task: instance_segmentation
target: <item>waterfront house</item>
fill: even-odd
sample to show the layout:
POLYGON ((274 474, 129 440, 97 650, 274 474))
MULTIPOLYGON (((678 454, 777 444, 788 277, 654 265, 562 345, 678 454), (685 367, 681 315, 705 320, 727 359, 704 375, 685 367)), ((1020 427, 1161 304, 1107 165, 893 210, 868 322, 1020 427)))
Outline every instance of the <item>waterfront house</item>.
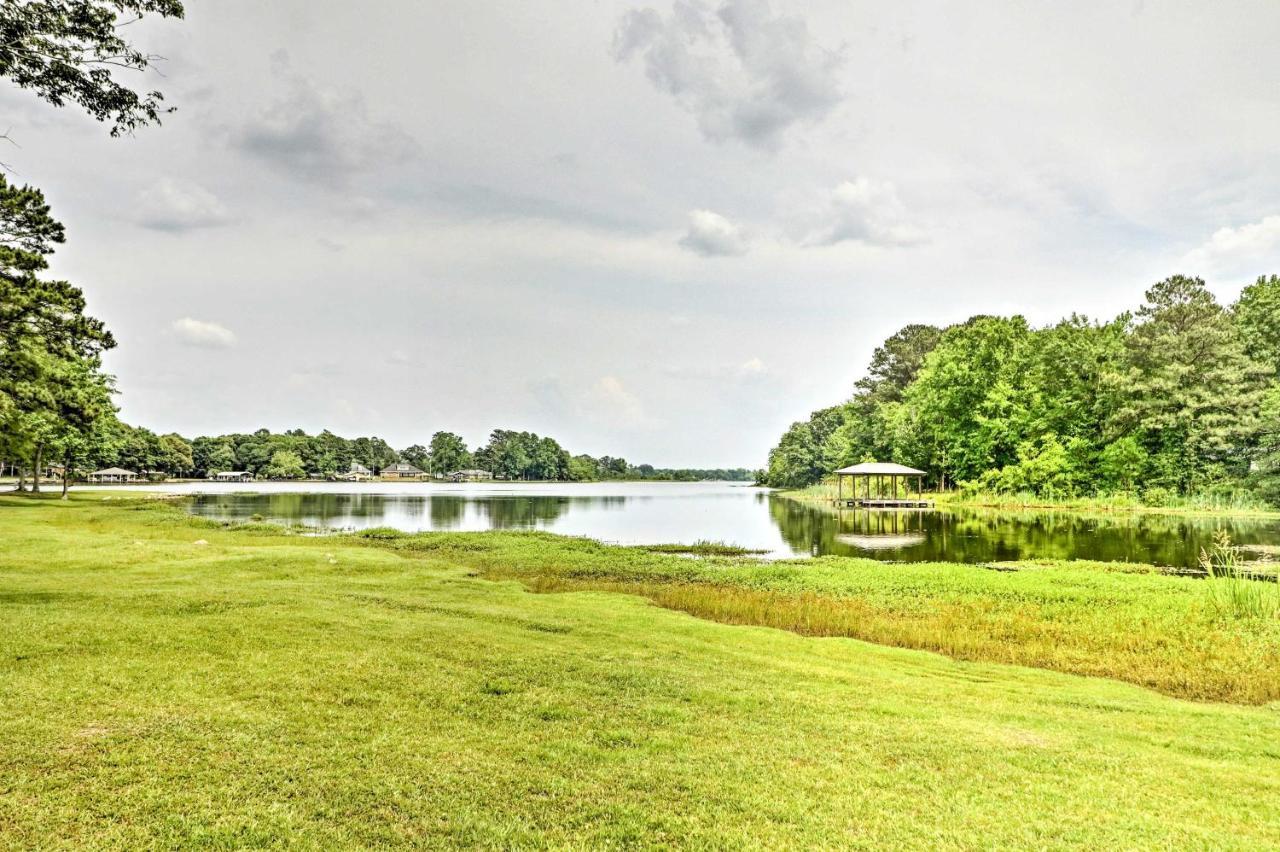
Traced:
POLYGON ((494 479, 494 475, 488 471, 476 469, 467 469, 453 472, 448 475, 448 479, 455 482, 466 482, 489 481, 494 479))
POLYGON ((381 474, 383 479, 418 479, 425 475, 423 471, 411 464, 403 462, 398 462, 384 467, 381 474))
POLYGON ((239 481, 244 482, 253 481, 254 476, 251 472, 243 471, 225 471, 215 473, 210 479, 220 482, 230 482, 239 481))

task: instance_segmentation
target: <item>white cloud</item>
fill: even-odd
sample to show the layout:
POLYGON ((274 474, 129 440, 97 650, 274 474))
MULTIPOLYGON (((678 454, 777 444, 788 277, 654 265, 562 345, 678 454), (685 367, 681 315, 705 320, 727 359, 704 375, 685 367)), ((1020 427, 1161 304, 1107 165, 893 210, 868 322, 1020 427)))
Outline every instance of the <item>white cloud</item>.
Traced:
POLYGON ((237 340, 235 334, 225 327, 216 323, 198 320, 186 316, 171 323, 171 330, 181 343, 195 347, 220 349, 233 347, 237 340))
POLYGON ((704 256, 727 256, 740 255, 746 252, 748 247, 747 240, 739 227, 724 217, 711 210, 692 210, 689 215, 689 228, 679 245, 704 256))
POLYGON ((139 192, 136 198, 136 221, 145 227, 156 230, 179 232, 228 224, 232 218, 220 200, 212 193, 198 184, 188 181, 163 178, 152 186, 139 192))
POLYGON ((716 142, 734 138, 753 146, 770 150, 778 148, 786 131, 797 123, 816 122, 832 111, 842 98, 836 75, 842 56, 815 43, 802 17, 774 15, 767 0, 726 0, 714 11, 702 0, 678 0, 667 17, 652 8, 632 9, 622 17, 615 35, 614 56, 621 63, 640 55, 649 80, 696 117, 703 135, 716 142))
POLYGON ((1270 215, 1258 221, 1234 228, 1224 227, 1215 231, 1207 242, 1185 255, 1181 262, 1191 274, 1211 273, 1232 273, 1244 271, 1242 267, 1265 258, 1273 258, 1280 247, 1280 215, 1270 215))
POLYGON ((764 362, 758 357, 752 357, 739 366, 739 372, 745 375, 758 375, 764 373, 767 368, 764 362))
POLYGON ((344 187, 356 176, 401 163, 413 155, 417 145, 400 126, 370 118, 363 96, 320 87, 301 77, 286 75, 289 82, 289 93, 261 112, 247 124, 236 140, 240 148, 281 172, 306 181, 333 187, 344 187))
POLYGON ((588 415, 600 422, 613 426, 625 428, 645 425, 649 419, 639 398, 626 387, 621 380, 614 376, 602 376, 590 389, 584 398, 588 415))
POLYGON ((892 183, 860 177, 840 183, 830 195, 824 217, 827 221, 809 237, 809 244, 830 245, 845 242, 853 242, 881 246, 905 246, 923 242, 923 235, 920 230, 908 222, 905 209, 892 183))

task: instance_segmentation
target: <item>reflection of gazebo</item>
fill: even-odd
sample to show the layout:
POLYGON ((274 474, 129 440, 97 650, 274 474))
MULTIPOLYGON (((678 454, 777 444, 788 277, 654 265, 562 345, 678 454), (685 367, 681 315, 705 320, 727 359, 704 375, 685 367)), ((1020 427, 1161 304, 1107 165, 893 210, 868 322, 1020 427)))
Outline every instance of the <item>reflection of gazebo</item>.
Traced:
POLYGON ((837 470, 837 492, 836 505, 852 507, 927 508, 932 506, 932 502, 921 497, 924 471, 894 463, 866 462, 837 470), (850 478, 850 492, 847 498, 844 493, 844 480, 850 478))
POLYGON ((835 541, 857 549, 869 551, 888 550, 898 550, 925 543, 928 539, 924 533, 913 533, 897 535, 871 535, 839 534, 834 537, 835 541))

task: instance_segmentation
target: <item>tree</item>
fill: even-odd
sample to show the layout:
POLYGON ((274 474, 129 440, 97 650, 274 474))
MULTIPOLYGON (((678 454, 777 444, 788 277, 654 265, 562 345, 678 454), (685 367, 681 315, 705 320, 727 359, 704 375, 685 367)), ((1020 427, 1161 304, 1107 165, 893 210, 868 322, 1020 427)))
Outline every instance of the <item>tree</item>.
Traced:
POLYGON ((430 466, 430 453, 428 449, 421 445, 415 444, 401 451, 399 455, 406 462, 422 470, 428 470, 430 466))
POLYGON ((808 421, 797 421, 783 435, 777 446, 770 452, 765 482, 772 487, 787 488, 801 488, 819 481, 825 472, 812 423, 808 421))
POLYGON ((220 472, 236 470, 237 461, 234 447, 224 438, 196 438, 192 443, 192 469, 207 475, 212 475, 220 472))
POLYGON ((293 479, 305 477, 306 473, 301 457, 295 452, 288 450, 279 450, 272 454, 271 459, 264 472, 267 477, 274 479, 293 479))
POLYGON ((1247 471, 1249 459, 1247 448, 1258 428, 1259 407, 1264 389, 1262 368, 1248 357, 1232 321, 1200 279, 1175 276, 1155 284, 1146 294, 1147 302, 1137 313, 1137 323, 1127 340, 1124 379, 1125 391, 1111 423, 1112 435, 1138 434, 1151 458, 1153 484, 1187 492, 1206 484, 1219 467, 1241 476, 1247 471))
POLYGON ((63 239, 63 226, 53 219, 40 191, 27 187, 14 187, 0 174, 0 451, 11 458, 31 458, 36 475, 33 490, 39 490, 39 475, 47 442, 61 429, 77 429, 97 416, 90 411, 74 411, 75 402, 88 400, 78 379, 98 374, 101 353, 115 343, 100 321, 86 315, 83 293, 66 282, 42 280, 37 273, 47 268, 47 257, 63 239))
POLYGON ((1100 453, 1098 463, 1102 481, 1111 488, 1118 488, 1127 492, 1133 492, 1144 473, 1148 463, 1148 454, 1135 435, 1127 435, 1107 445, 1100 453))
POLYGON ((1001 467, 1017 461, 1017 450, 1026 433, 1019 423, 1025 421, 1025 399, 1016 391, 1022 384, 1020 372, 1025 368, 1024 347, 1031 334, 1023 317, 1001 318, 982 316, 948 328, 903 396, 903 403, 913 411, 923 429, 923 464, 937 482, 975 479, 988 469, 1001 467))
POLYGON ((937 345, 942 335, 942 330, 930 325, 911 324, 905 327, 894 334, 875 350, 865 377, 856 383, 856 388, 867 393, 878 402, 891 402, 900 400, 903 392, 914 380, 925 359, 937 345))
POLYGON ((77 104, 97 120, 111 123, 111 135, 125 134, 140 126, 159 122, 163 98, 159 91, 139 93, 117 80, 116 71, 147 71, 157 58, 142 51, 124 38, 125 25, 149 15, 179 19, 185 14, 180 0, 27 0, 0 4, 0 75, 20 88, 30 90, 45 101, 59 108, 67 103, 77 104))
POLYGON ((438 431, 432 436, 429 447, 429 463, 431 473, 442 475, 469 468, 472 462, 470 454, 464 441, 459 435, 444 431, 438 431))
POLYGON ((1271 368, 1273 375, 1280 376, 1280 276, 1272 275, 1270 277, 1260 276, 1255 283, 1246 287, 1234 307, 1233 312, 1244 345, 1249 355, 1259 362, 1271 368))
POLYGON ((175 433, 159 437, 161 451, 159 462, 160 468, 170 474, 178 476, 184 476, 190 474, 195 467, 191 443, 175 433))
POLYGON ((1262 406, 1262 424, 1258 456, 1254 466, 1253 477, 1262 495, 1274 504, 1280 505, 1280 384, 1276 384, 1267 393, 1262 406))

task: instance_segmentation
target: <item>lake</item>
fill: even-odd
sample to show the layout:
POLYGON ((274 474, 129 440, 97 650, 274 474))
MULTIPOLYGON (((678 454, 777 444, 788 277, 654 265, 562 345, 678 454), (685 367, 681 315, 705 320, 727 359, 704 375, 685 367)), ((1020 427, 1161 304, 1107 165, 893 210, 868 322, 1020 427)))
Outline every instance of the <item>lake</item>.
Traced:
POLYGON ((772 557, 851 555, 890 561, 936 561, 979 562, 1047 558, 1145 562, 1163 566, 1195 567, 1201 547, 1210 546, 1216 530, 1225 530, 1238 544, 1280 549, 1280 521, 1239 518, 1192 518, 1150 515, 1083 515, 1059 511, 997 512, 984 510, 894 511, 838 510, 787 500, 762 489, 736 483, 426 484, 428 483, 185 483, 149 488, 191 494, 190 510, 199 516, 241 522, 257 515, 269 520, 324 528, 353 529, 388 526, 407 531, 452 530, 535 529, 623 544, 691 543, 699 540, 720 541, 767 552, 772 557))

